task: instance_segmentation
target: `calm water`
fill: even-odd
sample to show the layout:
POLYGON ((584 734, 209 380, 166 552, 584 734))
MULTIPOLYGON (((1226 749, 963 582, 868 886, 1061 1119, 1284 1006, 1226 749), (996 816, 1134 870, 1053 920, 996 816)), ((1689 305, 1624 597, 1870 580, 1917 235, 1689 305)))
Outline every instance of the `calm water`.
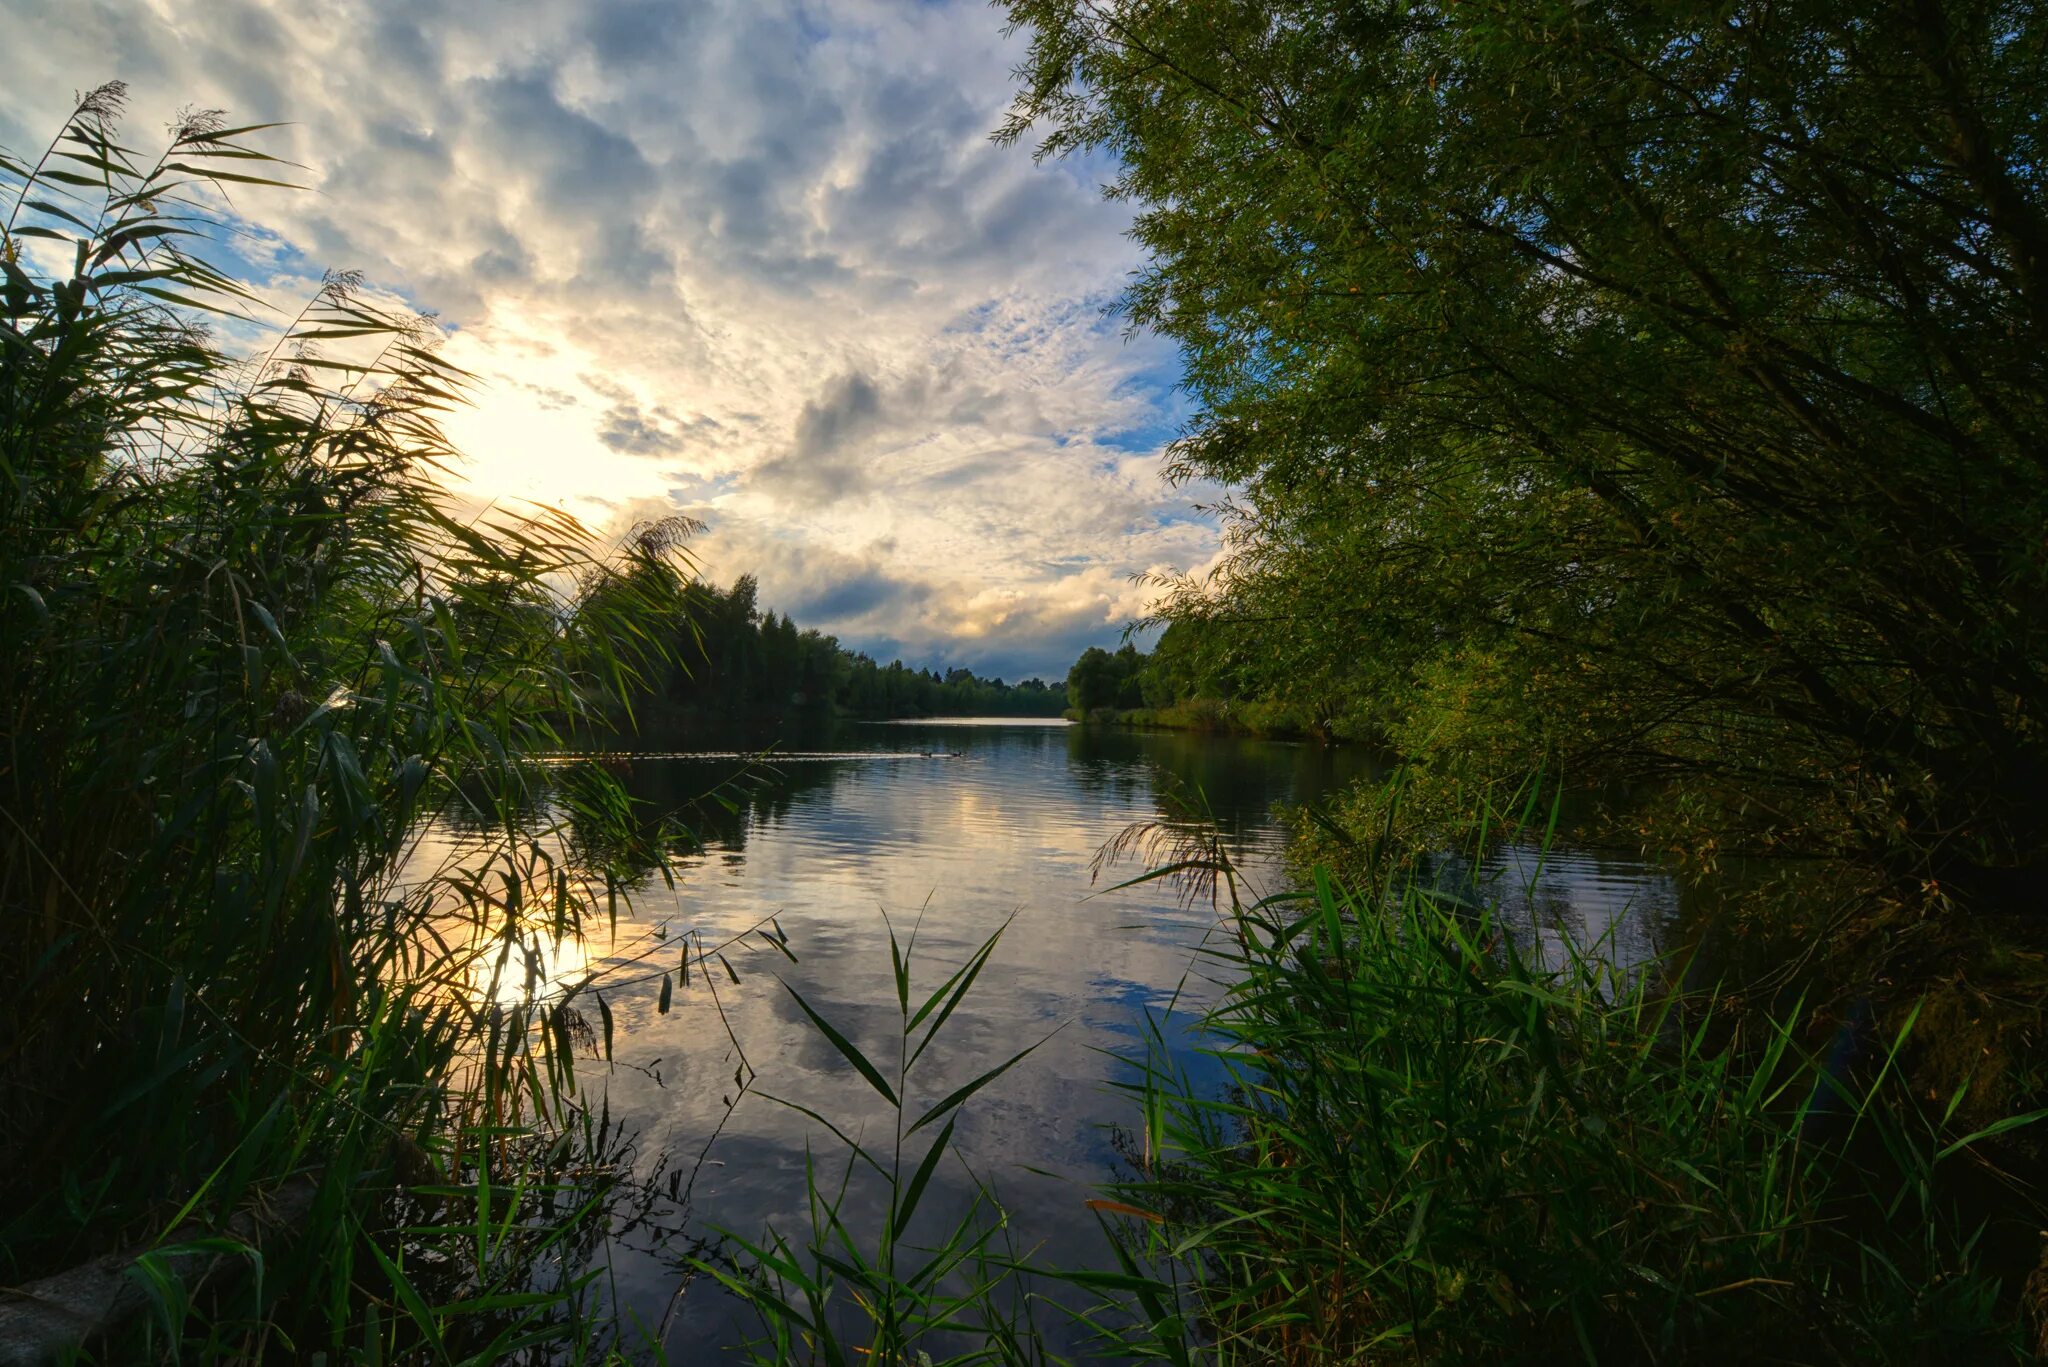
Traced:
MULTIPOLYGON (((896 1008, 883 917, 916 941, 913 993, 930 991, 1007 919, 1009 928, 977 986, 913 1076, 913 1095, 927 1105, 1036 1039, 1045 1043, 962 1110, 955 1141, 965 1162, 1004 1199, 1019 1243, 1058 1263, 1092 1261, 1101 1235, 1083 1202, 1116 1165, 1111 1128, 1132 1118, 1109 1084, 1120 1057, 1138 1057, 1147 1012, 1185 1022, 1215 997, 1192 958, 1216 918, 1206 899, 1188 907, 1165 882, 1106 892, 1141 864, 1090 881, 1095 853, 1127 826, 1165 815, 1175 793, 1201 793, 1255 891, 1281 887, 1275 803, 1309 803, 1369 768, 1362 752, 1241 739, 975 721, 848 725, 791 739, 733 813, 695 801, 736 773, 755 737, 707 737, 724 755, 637 757, 622 776, 630 791, 698 828, 703 847, 677 860, 675 886, 643 879, 613 937, 549 949, 549 970, 571 979, 602 970, 616 1025, 614 1066, 582 1065, 583 1082, 634 1135, 639 1172, 677 1183, 650 1223, 613 1239, 613 1292, 646 1325, 663 1325, 670 1362, 709 1361, 753 1326, 708 1278, 686 1284, 677 1260, 688 1241, 722 1227, 755 1238, 771 1227, 797 1240, 806 1234, 803 1168, 807 1141, 837 1170, 841 1157, 828 1133, 771 1097, 800 1102, 874 1142, 892 1132, 887 1110, 802 1016, 791 987, 878 1059, 895 1059, 896 1008), (742 936, 773 915, 796 963, 752 935, 725 951, 734 972, 678 989, 665 1016, 649 968, 674 967, 679 937, 697 935, 708 948, 742 936)), ((1590 852, 1507 849, 1487 866, 1507 907, 1549 951, 1603 939, 1609 956, 1632 962, 1657 951, 1683 909, 1678 884, 1644 862, 1590 852)), ((966 1174, 944 1167, 918 1219, 941 1223, 972 1189, 966 1174)), ((856 1182, 848 1208, 873 1209, 873 1193, 856 1182)), ((463 847, 462 831, 436 832, 441 853, 463 847)))

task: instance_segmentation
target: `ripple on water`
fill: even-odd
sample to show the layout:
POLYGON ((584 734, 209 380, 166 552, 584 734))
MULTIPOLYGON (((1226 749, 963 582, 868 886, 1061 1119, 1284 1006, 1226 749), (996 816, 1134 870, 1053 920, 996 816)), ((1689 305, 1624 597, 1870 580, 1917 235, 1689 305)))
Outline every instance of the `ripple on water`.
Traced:
MULTIPOLYGON (((728 1111, 741 1050, 770 1091, 880 1135, 888 1127, 878 1101, 804 1020, 784 982, 874 1053, 889 1054, 896 1016, 883 913, 907 942, 915 928, 918 983, 929 989, 1009 918, 1004 943, 924 1064, 920 1095, 941 1096, 1034 1039, 1047 1042, 963 1113, 956 1140, 968 1165, 1004 1190, 1023 1246, 1041 1245, 1052 1261, 1079 1264, 1099 1253, 1085 1185, 1109 1174, 1108 1126, 1130 1118, 1108 1083, 1114 1059, 1140 1051, 1148 1014, 1196 1012, 1216 991, 1189 962, 1216 918, 1207 903, 1188 908, 1166 881, 1113 890, 1090 881, 1095 852, 1128 824, 1170 814, 1168 791, 1201 793, 1255 887, 1277 888, 1283 835, 1273 804, 1310 801, 1366 767, 1365 757, 1242 740, 1069 727, 1063 722, 955 719, 845 729, 773 752, 687 749, 606 758, 625 786, 653 808, 675 809, 735 773, 753 775, 736 811, 683 810, 707 844, 675 861, 675 888, 650 875, 639 884, 614 936, 560 962, 610 967, 611 992, 617 1068, 578 1070, 641 1139, 641 1163, 691 1163, 716 1131, 688 1219, 693 1230, 800 1228, 804 1147, 821 1137, 802 1115, 750 1093, 728 1111), (738 979, 696 980, 661 1014, 647 963, 670 963, 687 931, 718 945, 772 915, 789 937, 793 963, 755 940, 725 950, 738 979)), ((1551 956, 1609 938, 1635 963, 1649 954, 1677 906, 1677 885, 1653 866, 1593 852, 1507 848, 1481 865, 1509 917, 1551 956)), ((613 1248, 617 1291, 646 1323, 660 1322, 675 1288, 672 1251, 646 1248, 637 1235, 613 1248)), ((731 1306, 700 1281, 670 1329, 678 1360, 700 1360, 739 1330, 731 1306)), ((965 1199, 964 1179, 944 1168, 933 1206, 965 1199)), ((450 826, 426 842, 444 853, 478 837, 450 826)), ((848 1200, 857 1213, 876 1198, 856 1181, 848 1200)), ((1188 1052, 1203 1077, 1216 1068, 1188 1052)), ((1168 1038, 1193 1044, 1169 1022, 1168 1038)))

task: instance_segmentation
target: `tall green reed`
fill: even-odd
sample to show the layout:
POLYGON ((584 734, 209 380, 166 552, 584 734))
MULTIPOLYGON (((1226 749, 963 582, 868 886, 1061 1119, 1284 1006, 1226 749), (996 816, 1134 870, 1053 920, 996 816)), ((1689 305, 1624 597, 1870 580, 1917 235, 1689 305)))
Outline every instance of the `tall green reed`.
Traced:
POLYGON ((1315 870, 1308 888, 1228 908, 1229 930, 1201 952, 1228 992, 1202 1021, 1202 1054, 1226 1082, 1201 1081, 1162 1021, 1127 1091, 1139 1118, 1128 1177, 1110 1185, 1127 1287, 1114 1323, 1119 1354, 1183 1362, 1370 1360, 1703 1360, 1737 1353, 1783 1361, 1989 1361, 2021 1354, 2013 1285, 2002 1285, 1979 1256, 1984 1220, 1961 1207, 1952 1178, 2000 1133, 2041 1118, 2025 1114, 1965 1135, 1949 1127, 1962 1093, 1931 1105, 1906 1093, 1895 1066, 1910 1017, 1851 1071, 1807 1050, 1801 1012, 1765 1018, 1581 952, 1550 972, 1531 965, 1511 928, 1481 901, 1405 876, 1354 891, 1315 870))
MULTIPOLYGON (((287 1248, 241 1249, 253 1272, 238 1299, 210 1293, 200 1325, 161 1276, 158 1334, 225 1353, 326 1351, 356 1360, 494 1361, 530 1349, 577 1286, 536 1287, 537 1262, 565 1270, 603 1160, 568 1159, 559 1141, 591 1123, 573 1089, 572 1007, 557 992, 506 1010, 477 991, 481 965, 615 914, 620 870, 556 861, 530 819, 544 781, 529 759, 582 719, 609 715, 666 659, 650 621, 676 622, 688 597, 687 524, 657 523, 612 546, 556 510, 465 509, 439 479, 456 455, 439 426, 469 378, 437 353, 438 328, 352 274, 326 275, 296 315, 277 315, 237 272, 228 195, 280 185, 285 169, 215 111, 187 112, 154 155, 121 141, 124 89, 116 82, 87 93, 40 156, 0 158, 0 901, 10 942, 0 969, 0 1278, 15 1284, 107 1250, 153 1246, 142 1272, 169 1266, 166 1242, 214 1239, 234 1211, 264 1206, 294 1176, 317 1189, 287 1248), (494 851, 463 868, 422 866, 417 836, 431 818, 463 812, 494 851)), ((601 772, 557 793, 546 809, 628 842, 625 798, 601 772)))
POLYGON ((725 1230, 734 1257, 725 1262, 699 1257, 694 1265, 755 1311, 764 1333, 748 1350, 754 1362, 932 1367, 936 1364, 1028 1363, 1047 1359, 1005 1210, 991 1186, 967 1169, 952 1145, 961 1107, 1040 1047, 1032 1043, 943 1095, 919 1098, 916 1071, 984 970, 1004 934, 1000 928, 930 992, 913 992, 916 932, 906 944, 887 926, 899 1027, 892 1048, 876 1058, 793 989, 787 989, 808 1023, 885 1105, 891 1124, 878 1144, 798 1100, 773 1098, 827 1130, 837 1145, 824 1159, 807 1147, 804 1174, 808 1229, 800 1234, 772 1229, 758 1237, 725 1230), (961 1209, 932 1220, 933 1182, 949 1159, 962 1168, 969 1194, 961 1209), (857 1188, 880 1194, 879 1221, 853 1217, 849 1203, 857 1188))

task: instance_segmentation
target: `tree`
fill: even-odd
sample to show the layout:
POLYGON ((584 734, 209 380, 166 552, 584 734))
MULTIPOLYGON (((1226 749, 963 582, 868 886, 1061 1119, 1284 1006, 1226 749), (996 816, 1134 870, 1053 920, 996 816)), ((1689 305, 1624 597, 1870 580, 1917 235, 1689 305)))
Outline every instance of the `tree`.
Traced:
POLYGON ((1076 660, 1069 672, 1067 680, 1067 697, 1070 707, 1083 712, 1116 705, 1119 682, 1113 657, 1100 647, 1088 647, 1076 660))
POLYGON ((1115 677, 1115 705, 1126 710, 1144 706, 1141 683, 1141 675, 1146 659, 1132 643, 1124 642, 1112 657, 1115 677))
POLYGON ((1042 131, 1041 155, 1109 148, 1151 259, 1124 302, 1181 347, 1197 408, 1171 470, 1241 487, 1226 567, 1209 583, 1182 582, 1172 613, 1254 639, 1275 687, 1366 713, 1408 750, 1498 771, 1560 753, 1585 777, 1656 778, 1713 814, 1709 841, 1739 834, 1863 856, 1914 884, 1996 889, 2048 856, 2048 196, 2037 124, 2048 35, 2029 5, 1784 3, 1588 5, 1567 0, 1482 0, 1468 4, 1007 0, 1032 49, 1007 137, 1042 131))

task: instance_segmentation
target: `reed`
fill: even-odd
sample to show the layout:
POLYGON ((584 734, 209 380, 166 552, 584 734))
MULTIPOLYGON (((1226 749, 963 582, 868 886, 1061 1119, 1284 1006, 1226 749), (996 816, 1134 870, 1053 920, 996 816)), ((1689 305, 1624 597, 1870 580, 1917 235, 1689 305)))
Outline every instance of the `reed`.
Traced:
MULTIPOLYGON (((1962 1134, 1950 1127, 1962 1093, 1932 1103, 1906 1094, 1895 1066, 1912 1018, 1852 1066, 1805 1051, 1802 1013, 1760 1018, 1713 996, 1670 991, 1661 974, 1619 974, 1591 952, 1544 972, 1486 906, 1405 879, 1349 890, 1317 871, 1309 888, 1228 910, 1228 933, 1203 954, 1232 987, 1200 1027, 1227 1086, 1196 1086, 1164 1022, 1127 1090, 1136 1116, 1129 1176, 1109 1186, 1126 1275, 1147 1279, 1142 1299, 1125 1295, 1119 1354, 1176 1361, 1997 1361, 2024 1357, 2017 1284, 2000 1282, 1981 1255, 1987 1217, 1964 1204, 1960 1168, 1995 1174, 1988 1146, 2039 1112, 1962 1134)), ((2004 1193, 2010 1218, 2029 1204, 2015 1187, 2004 1193)))
MULTIPOLYGON (((615 907, 614 879, 562 860, 531 818, 539 782, 527 758, 634 688, 660 661, 638 621, 675 621, 688 580, 675 523, 608 546, 560 512, 461 509, 436 477, 456 457, 438 425, 469 379, 437 353, 438 329, 351 274, 327 275, 296 315, 277 316, 235 272, 235 225, 224 196, 280 184, 289 170, 260 152, 261 129, 191 112, 147 155, 121 141, 122 86, 86 94, 42 155, 0 165, 0 924, 0 1281, 16 1285, 99 1254, 136 1249, 160 1313, 144 1330, 161 1349, 367 1361, 511 1361, 543 1341, 600 1342, 609 1332, 586 1322, 588 1220, 622 1172, 610 1124, 585 1113, 573 1086, 578 1000, 479 994, 481 981, 520 981, 538 935, 569 933, 615 907), (314 1190, 289 1239, 261 1246, 220 1234, 294 1181, 314 1190), (248 1274, 192 1300, 164 1270, 194 1241, 242 1262, 248 1274), (427 867, 415 844, 427 820, 458 811, 483 835, 461 867, 427 867)), ((546 806, 592 830, 620 824, 625 799, 600 773, 546 806)))
POLYGON ((693 1264, 753 1308, 763 1332, 746 1353, 754 1362, 923 1367, 1037 1363, 1048 1359, 1005 1208, 990 1184, 968 1171, 969 1197, 949 1216, 928 1201, 934 1177, 949 1159, 965 1168, 951 1144, 961 1107, 1039 1047, 1029 1045, 945 1094, 920 1098, 917 1070, 999 946, 1000 929, 930 991, 913 993, 916 935, 904 944, 889 925, 886 935, 893 971, 899 1025, 891 1047, 877 1059, 791 988, 805 1019, 884 1103, 893 1123, 880 1143, 869 1142, 803 1102, 777 1099, 829 1132, 834 1143, 824 1155, 806 1152, 805 1189, 808 1229, 724 1232, 733 1256, 726 1262, 697 1258, 693 1264), (879 1200, 879 1221, 851 1216, 848 1197, 858 1189, 864 1206, 879 1200))

